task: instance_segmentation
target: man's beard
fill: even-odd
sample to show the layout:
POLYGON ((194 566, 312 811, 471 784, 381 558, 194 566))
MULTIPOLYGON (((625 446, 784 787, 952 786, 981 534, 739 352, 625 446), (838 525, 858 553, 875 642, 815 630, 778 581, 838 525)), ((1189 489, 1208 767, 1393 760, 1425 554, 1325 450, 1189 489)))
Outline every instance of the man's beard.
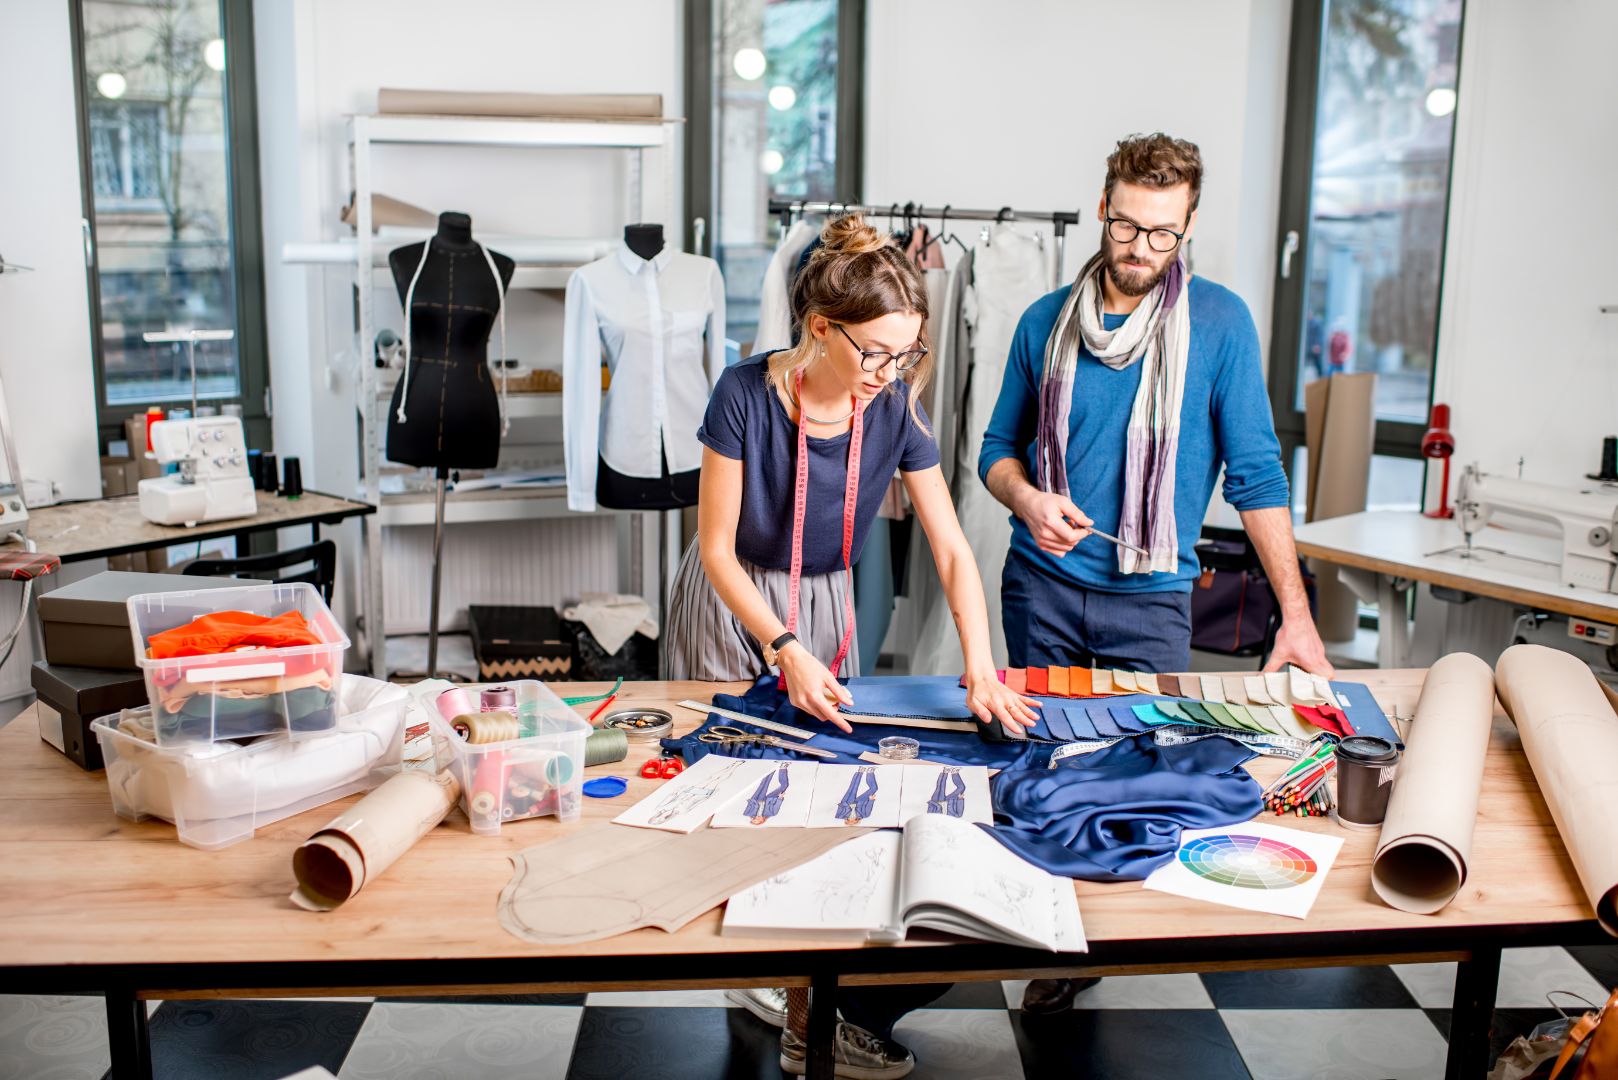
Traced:
POLYGON ((1107 273, 1118 292, 1124 296, 1137 297, 1146 295, 1159 283, 1169 268, 1173 258, 1164 260, 1162 266, 1154 270, 1143 271, 1121 265, 1129 253, 1127 248, 1114 248, 1108 247, 1103 253, 1107 273))

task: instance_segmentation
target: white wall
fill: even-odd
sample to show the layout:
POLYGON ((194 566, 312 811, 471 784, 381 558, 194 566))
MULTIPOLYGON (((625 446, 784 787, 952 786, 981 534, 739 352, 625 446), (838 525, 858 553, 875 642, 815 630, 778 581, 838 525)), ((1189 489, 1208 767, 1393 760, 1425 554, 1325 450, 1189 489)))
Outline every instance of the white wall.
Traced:
POLYGON ((82 210, 70 23, 66 3, 0 3, 0 146, 6 149, 0 171, 0 256, 36 269, 34 273, 0 276, 0 364, 21 470, 26 478, 56 481, 64 498, 83 499, 101 497, 86 270, 81 226, 82 210))
POLYGON ((1611 43, 1618 39, 1618 6, 1607 0, 1561 0, 1543 5, 1468 3, 1463 31, 1454 169, 1438 346, 1435 400, 1452 404, 1457 461, 1513 474, 1520 456, 1526 478, 1570 485, 1598 466, 1601 437, 1618 433, 1618 315, 1601 315, 1598 307, 1618 303, 1618 67, 1611 62, 1611 43))
MULTIPOLYGON (((1248 301, 1267 351, 1273 282, 1290 5, 1283 0, 1162 0, 1149 4, 1102 3, 1097 0, 1023 0, 988 12, 979 0, 882 0, 869 6, 864 196, 868 202, 1079 210, 1082 223, 1068 234, 1067 271, 1072 274, 1100 241, 1094 210, 1103 186, 1106 155, 1124 134, 1162 130, 1199 144, 1206 171, 1194 251, 1195 271, 1234 289, 1248 301)), ((962 227, 969 243, 976 227, 962 227)))

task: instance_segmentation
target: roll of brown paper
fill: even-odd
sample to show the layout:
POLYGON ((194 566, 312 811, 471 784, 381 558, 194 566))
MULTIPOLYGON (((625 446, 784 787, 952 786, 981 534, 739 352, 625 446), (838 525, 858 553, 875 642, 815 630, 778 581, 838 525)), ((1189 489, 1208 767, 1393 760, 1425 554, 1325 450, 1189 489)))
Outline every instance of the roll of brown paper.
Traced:
POLYGON ((452 116, 486 116, 520 118, 661 119, 663 108, 661 94, 546 94, 503 92, 481 92, 380 88, 378 92, 378 113, 388 114, 452 116))
POLYGON ((290 898, 305 910, 332 910, 357 893, 369 881, 378 877, 420 838, 442 821, 459 798, 459 784, 451 772, 433 773, 418 769, 406 769, 381 785, 294 850, 293 867, 298 886, 290 898))
POLYGON ((1613 697, 1602 686, 1585 663, 1573 655, 1542 646, 1524 644, 1507 648, 1496 665, 1496 687, 1502 702, 1518 729, 1525 752, 1596 918, 1609 933, 1618 935, 1618 752, 1618 718, 1613 697))
POLYGON ((1441 909, 1453 900, 1465 882, 1494 709, 1494 676, 1487 663, 1469 653, 1455 653, 1439 659, 1428 672, 1397 773, 1372 866, 1372 888, 1389 905, 1407 912, 1429 914, 1441 909))

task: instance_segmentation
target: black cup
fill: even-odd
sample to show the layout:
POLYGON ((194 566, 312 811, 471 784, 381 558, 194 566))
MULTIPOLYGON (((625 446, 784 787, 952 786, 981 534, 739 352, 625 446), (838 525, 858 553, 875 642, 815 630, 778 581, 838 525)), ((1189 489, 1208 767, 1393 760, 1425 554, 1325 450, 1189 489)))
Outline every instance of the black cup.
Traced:
POLYGON ((281 495, 288 499, 295 499, 301 497, 303 490, 301 475, 301 465, 299 459, 294 456, 289 456, 282 462, 282 476, 281 495))
POLYGON ((1336 750, 1337 817, 1340 824, 1352 827, 1379 827, 1384 820, 1399 757, 1398 749, 1387 740, 1371 736, 1352 736, 1342 740, 1336 750))

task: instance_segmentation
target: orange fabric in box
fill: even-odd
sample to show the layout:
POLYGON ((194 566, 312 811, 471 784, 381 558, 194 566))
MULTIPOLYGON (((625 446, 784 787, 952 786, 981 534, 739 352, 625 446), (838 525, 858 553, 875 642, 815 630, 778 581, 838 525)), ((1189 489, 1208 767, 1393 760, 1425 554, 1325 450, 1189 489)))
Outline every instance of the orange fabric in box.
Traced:
POLYGON ((147 656, 152 659, 170 659, 182 657, 215 655, 251 648, 282 648, 324 644, 300 613, 295 611, 272 617, 237 611, 224 611, 203 616, 184 626, 152 635, 148 639, 147 656))

